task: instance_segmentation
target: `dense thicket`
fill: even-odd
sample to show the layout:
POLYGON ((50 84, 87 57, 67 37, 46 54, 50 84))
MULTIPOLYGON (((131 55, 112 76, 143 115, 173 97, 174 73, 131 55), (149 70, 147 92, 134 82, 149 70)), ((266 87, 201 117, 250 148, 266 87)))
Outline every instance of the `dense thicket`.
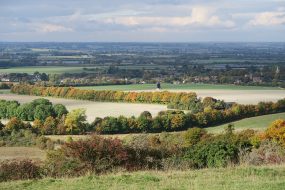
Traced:
POLYGON ((0 182, 3 181, 23 179, 32 179, 42 177, 80 176, 92 173, 100 174, 112 171, 118 171, 127 170, 129 171, 151 169, 161 170, 176 169, 195 169, 213 167, 223 167, 248 164, 252 165, 273 164, 284 164, 285 160, 284 147, 284 138, 285 120, 277 120, 271 124, 265 132, 257 132, 253 130, 246 130, 238 132, 234 132, 234 127, 230 124, 223 133, 216 135, 208 133, 205 129, 197 128, 192 128, 183 133, 171 133, 145 134, 130 136, 124 140, 108 138, 96 135, 83 139, 77 141, 69 140, 56 149, 48 152, 46 160, 40 164, 27 161, 11 161, 0 163, 0 182))

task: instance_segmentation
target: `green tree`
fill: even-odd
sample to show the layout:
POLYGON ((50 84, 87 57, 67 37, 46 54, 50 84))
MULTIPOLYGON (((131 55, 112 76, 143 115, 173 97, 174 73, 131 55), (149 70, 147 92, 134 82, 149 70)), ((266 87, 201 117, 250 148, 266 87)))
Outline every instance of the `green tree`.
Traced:
POLYGON ((7 102, 4 100, 0 100, 0 117, 1 119, 5 119, 6 118, 7 102))
POLYGON ((61 104, 55 104, 53 108, 56 115, 56 116, 60 118, 61 117, 64 115, 66 115, 68 112, 65 106, 61 104))
POLYGON ((7 111, 6 115, 8 119, 9 118, 15 117, 17 112, 16 112, 18 107, 20 106, 19 102, 15 101, 11 101, 9 105, 7 107, 7 111))
POLYGON ((137 120, 138 128, 141 131, 146 132, 151 128, 152 124, 152 116, 150 112, 146 111, 145 111, 141 113, 137 120))
POLYGON ((41 104, 41 105, 36 106, 34 116, 35 119, 40 119, 38 120, 44 121, 47 117, 55 115, 54 114, 54 113, 52 105, 45 105, 41 104))
POLYGON ((16 116, 21 119, 27 121, 33 121, 34 119, 34 113, 35 107, 31 104, 26 103, 28 104, 23 104, 17 108, 16 112, 16 116))
POLYGON ((38 99, 36 99, 31 102, 31 104, 35 105, 33 106, 42 105, 52 105, 52 104, 48 99, 40 98, 38 99))

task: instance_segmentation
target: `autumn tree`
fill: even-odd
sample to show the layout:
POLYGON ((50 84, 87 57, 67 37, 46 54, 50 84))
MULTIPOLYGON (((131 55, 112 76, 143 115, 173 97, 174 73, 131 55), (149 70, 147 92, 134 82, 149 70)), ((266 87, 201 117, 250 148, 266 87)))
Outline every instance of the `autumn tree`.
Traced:
POLYGON ((13 119, 12 117, 6 125, 5 124, 4 130, 7 131, 12 132, 10 131, 17 130, 15 131, 22 129, 26 128, 25 127, 25 123, 19 119, 15 117, 13 117, 13 119))
POLYGON ((186 146, 192 146, 196 144, 200 141, 201 141, 201 139, 206 137, 207 135, 207 131, 205 129, 194 127, 195 128, 191 128, 186 131, 183 136, 184 138, 185 143, 183 144, 186 146))
POLYGON ((68 113, 65 120, 66 131, 71 134, 77 134, 84 131, 86 119, 86 110, 84 109, 75 109, 68 113))
POLYGON ((33 122, 32 129, 35 133, 39 133, 41 130, 43 126, 43 122, 41 120, 37 119, 36 118, 33 122))
POLYGON ((268 128, 265 132, 265 136, 266 138, 277 142, 285 146, 285 120, 281 119, 277 119, 279 120, 274 121, 268 128))
POLYGON ((56 134, 56 131, 57 123, 56 119, 50 116, 46 118, 43 124, 43 126, 41 130, 41 133, 47 135, 56 134))

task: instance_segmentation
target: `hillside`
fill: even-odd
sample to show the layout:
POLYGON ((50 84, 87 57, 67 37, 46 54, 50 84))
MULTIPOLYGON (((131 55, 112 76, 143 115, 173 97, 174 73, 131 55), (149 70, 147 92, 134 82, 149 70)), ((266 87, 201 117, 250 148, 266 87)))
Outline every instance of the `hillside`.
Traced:
MULTIPOLYGON (((232 123, 237 131, 248 129, 261 130, 265 130, 269 125, 271 123, 275 120, 280 119, 285 119, 285 113, 279 113, 277 114, 273 114, 255 117, 243 119, 238 121, 232 122, 232 123)), ((222 132, 229 123, 221 125, 218 126, 206 128, 208 129, 206 130, 212 133, 218 133, 222 132)))

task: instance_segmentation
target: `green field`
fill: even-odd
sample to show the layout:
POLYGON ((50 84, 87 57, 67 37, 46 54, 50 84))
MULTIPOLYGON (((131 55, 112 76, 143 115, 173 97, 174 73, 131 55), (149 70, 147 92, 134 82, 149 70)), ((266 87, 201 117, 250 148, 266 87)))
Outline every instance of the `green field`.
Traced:
POLYGON ((3 190, 52 190, 56 189, 65 190, 73 190, 94 189, 107 190, 128 189, 132 190, 137 189, 145 189, 150 190, 154 189, 175 190, 241 190, 280 190, 285 188, 285 166, 278 166, 250 167, 224 168, 216 169, 187 170, 189 171, 166 171, 162 172, 154 171, 146 171, 129 173, 123 172, 116 174, 110 174, 99 176, 88 176, 76 178, 62 179, 52 179, 50 178, 38 180, 19 181, 0 183, 0 189, 3 190))
MULTIPOLYGON (((4 68, 0 68, 0 73, 27 73, 31 74, 37 71, 41 73, 53 74, 72 73, 80 73, 84 72, 89 73, 96 73, 99 71, 91 69, 96 69, 103 70, 101 69, 106 69, 110 66, 107 64, 104 65, 84 66, 36 66, 18 67, 4 68), (91 70, 83 70, 83 68, 87 68, 91 70)), ((123 69, 148 69, 150 70, 158 68, 166 68, 166 66, 160 65, 121 65, 117 67, 123 69)), ((57 60, 60 57, 56 57, 57 60)))
MULTIPOLYGON (((244 119, 234 122, 231 123, 234 124, 235 130, 240 131, 238 130, 252 129, 256 130, 260 130, 260 131, 265 129, 274 121, 278 119, 285 119, 285 113, 277 113, 279 114, 274 114, 261 116, 244 119)), ((208 131, 212 133, 217 133, 221 132, 226 128, 228 124, 224 124, 224 125, 217 126, 215 127, 211 127, 207 128, 208 131)))
MULTIPOLYGON (((280 88, 275 87, 271 87, 251 86, 245 86, 229 85, 225 85, 205 84, 177 84, 163 83, 162 85, 161 83, 162 90, 213 90, 280 90, 280 88)), ((105 90, 120 90, 124 91, 135 90, 155 90, 156 88, 156 84, 133 84, 129 85, 120 85, 100 86, 94 86, 78 87, 76 88, 84 89, 105 90)))
POLYGON ((16 67, 4 69, 0 69, 0 73, 27 73, 31 74, 37 71, 41 73, 53 74, 70 73, 79 73, 84 72, 83 67, 65 67, 61 66, 55 67, 43 66, 39 67, 41 66, 36 67, 36 66, 34 67, 16 67))

